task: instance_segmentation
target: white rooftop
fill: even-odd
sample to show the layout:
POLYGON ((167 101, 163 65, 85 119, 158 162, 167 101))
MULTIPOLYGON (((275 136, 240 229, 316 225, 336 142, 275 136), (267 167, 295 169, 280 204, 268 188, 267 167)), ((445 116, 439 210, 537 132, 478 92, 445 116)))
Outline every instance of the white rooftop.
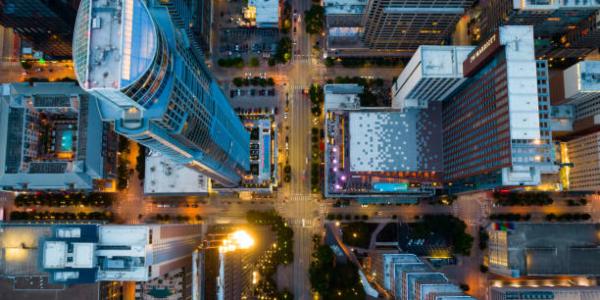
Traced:
POLYGON ((349 116, 350 170, 354 172, 384 171, 418 171, 416 136, 416 115, 411 112, 405 114, 397 112, 350 112, 349 116))
POLYGON ((157 152, 152 151, 146 158, 146 162, 144 186, 144 194, 169 194, 173 193, 184 194, 203 194, 208 192, 208 178, 196 171, 185 166, 176 164, 165 156, 157 152))
POLYGON ((357 84, 328 84, 324 86, 325 100, 325 110, 338 109, 356 109, 360 108, 360 100, 358 95, 363 92, 363 87, 357 84))
POLYGON ((279 2, 275 0, 250 0, 248 5, 256 8, 256 21, 257 27, 268 27, 277 26, 279 21, 279 2))
POLYGON ((73 268, 92 268, 94 265, 94 243, 72 243, 73 250, 72 253, 68 253, 68 243, 63 241, 46 241, 43 246, 43 267, 50 269, 73 268), (70 256, 71 261, 67 260, 70 256))
POLYGON ((600 61, 582 61, 565 70, 563 74, 565 98, 578 103, 600 95, 600 61))
POLYGON ((367 4, 367 0, 324 0, 325 13, 328 15, 335 14, 354 14, 358 15, 362 14, 367 4))
POLYGON ((62 268, 66 266, 66 260, 67 246, 66 242, 58 241, 49 241, 43 244, 44 249, 43 250, 43 268, 62 268))

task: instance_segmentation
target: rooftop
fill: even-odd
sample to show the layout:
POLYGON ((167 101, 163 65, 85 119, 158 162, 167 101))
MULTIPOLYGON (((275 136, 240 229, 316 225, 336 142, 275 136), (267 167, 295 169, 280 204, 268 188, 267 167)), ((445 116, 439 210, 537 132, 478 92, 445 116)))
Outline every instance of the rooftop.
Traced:
POLYGON ((263 27, 266 25, 272 25, 277 26, 279 19, 279 2, 275 0, 250 0, 248 5, 256 8, 256 21, 257 27, 263 27))
POLYGON ((514 230, 508 230, 509 264, 509 268, 518 269, 522 275, 557 275, 566 274, 577 275, 600 274, 600 224, 560 223, 516 223, 514 230))
POLYGON ((324 0, 325 13, 328 15, 341 14, 354 14, 358 15, 362 14, 367 4, 367 0, 324 0))
POLYGON ((325 110, 336 109, 358 109, 360 105, 360 100, 358 94, 363 93, 363 87, 357 84, 329 84, 324 86, 325 100, 325 110))
POLYGON ((78 78, 85 88, 123 88, 135 81, 149 68, 155 55, 157 44, 157 32, 149 12, 144 3, 140 0, 112 1, 102 1, 84 0, 81 6, 85 7, 91 4, 90 10, 80 9, 75 30, 75 63, 78 70, 78 78), (86 72, 79 73, 80 68, 86 72))
MULTIPOLYGON (((429 118, 418 111, 411 110, 403 113, 399 112, 349 112, 349 129, 350 171, 357 172, 417 171, 441 171, 441 141, 439 141, 439 134, 440 124, 435 122, 435 118, 429 118)), ((431 111, 435 111, 441 108, 440 105, 432 106, 431 111)))
POLYGON ((169 194, 173 193, 182 194, 203 194, 208 192, 208 178, 200 173, 187 167, 176 164, 158 152, 153 151, 145 158, 146 162, 145 172, 144 189, 144 194, 169 194))

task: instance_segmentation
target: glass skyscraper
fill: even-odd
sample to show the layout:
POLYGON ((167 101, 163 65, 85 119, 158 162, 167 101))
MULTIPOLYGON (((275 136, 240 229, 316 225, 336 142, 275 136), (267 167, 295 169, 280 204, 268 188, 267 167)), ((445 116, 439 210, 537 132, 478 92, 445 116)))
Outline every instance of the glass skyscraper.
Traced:
POLYGON ((80 5, 75 28, 73 48, 76 75, 82 87, 99 98, 99 105, 104 121, 113 121, 117 132, 154 150, 159 151, 174 161, 198 170, 225 186, 235 186, 249 167, 249 135, 212 75, 204 64, 201 51, 190 30, 191 16, 188 0, 137 0, 105 1, 83 0, 80 5))

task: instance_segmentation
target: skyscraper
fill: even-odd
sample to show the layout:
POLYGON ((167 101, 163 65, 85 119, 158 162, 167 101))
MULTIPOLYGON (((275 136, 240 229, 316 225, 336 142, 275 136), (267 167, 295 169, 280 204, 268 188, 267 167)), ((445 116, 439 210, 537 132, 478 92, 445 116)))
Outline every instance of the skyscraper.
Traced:
POLYGON ((21 37, 30 42, 35 49, 43 52, 52 58, 69 58, 71 55, 72 27, 75 21, 76 13, 76 1, 42 0, 5 0, 0 2, 0 24, 7 27, 12 27, 21 37))
POLYGON ((411 56, 419 45, 439 45, 447 42, 457 22, 468 7, 472 5, 474 1, 470 0, 451 0, 447 1, 425 0, 414 1, 398 0, 325 0, 327 20, 329 29, 328 40, 331 55, 336 56, 411 56))
POLYGON ((216 81, 203 63, 203 57, 188 25, 191 21, 191 11, 186 0, 156 1, 128 0, 119 2, 84 0, 80 6, 74 34, 74 58, 76 75, 82 87, 99 98, 99 105, 104 120, 114 122, 117 132, 167 156, 176 163, 187 165, 200 171, 225 186, 234 186, 239 182, 243 172, 249 169, 249 135, 234 112, 216 81))

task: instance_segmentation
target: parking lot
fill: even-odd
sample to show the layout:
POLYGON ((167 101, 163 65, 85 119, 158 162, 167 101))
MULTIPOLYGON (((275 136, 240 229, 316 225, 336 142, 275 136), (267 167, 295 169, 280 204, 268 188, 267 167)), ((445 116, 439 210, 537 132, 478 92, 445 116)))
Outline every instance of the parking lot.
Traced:
POLYGON ((275 51, 279 37, 279 33, 277 29, 238 28, 226 28, 221 30, 219 37, 219 46, 218 50, 219 58, 238 57, 246 58, 253 57, 258 57, 264 60, 268 59, 275 51))

